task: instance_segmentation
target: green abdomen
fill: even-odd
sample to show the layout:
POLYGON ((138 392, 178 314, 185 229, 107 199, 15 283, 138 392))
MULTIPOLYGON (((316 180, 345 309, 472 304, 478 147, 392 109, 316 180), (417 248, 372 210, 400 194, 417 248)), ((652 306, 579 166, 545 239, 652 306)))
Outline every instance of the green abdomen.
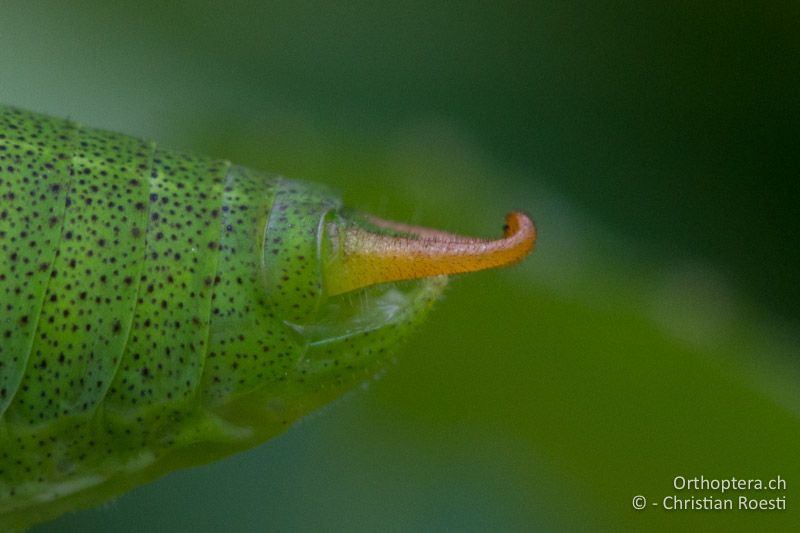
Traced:
POLYGON ((178 468, 198 464, 253 446, 286 429, 290 423, 381 371, 390 359, 391 350, 422 319, 445 287, 445 278, 354 285, 349 291, 326 291, 323 272, 342 249, 326 232, 334 224, 391 233, 358 213, 343 209, 337 193, 319 185, 272 177, 224 162, 159 149, 152 143, 0 106, 0 477, 0 531, 23 528, 66 512, 95 504, 178 468))
MULTIPOLYGON (((195 440, 198 433, 225 443, 248 439, 209 413, 208 405, 285 377, 302 344, 286 335, 285 326, 270 313, 259 278, 263 227, 280 181, 222 162, 161 150, 149 143, 121 135, 82 128, 72 123, 0 107, 0 340, 0 514, 6 515, 0 525, 26 524, 25 514, 56 514, 72 492, 89 501, 86 489, 96 485, 111 494, 162 472, 164 457, 195 440)), ((171 468, 204 460, 195 453, 170 457, 171 468)), ((209 448, 199 454, 210 458, 219 453, 209 448)))

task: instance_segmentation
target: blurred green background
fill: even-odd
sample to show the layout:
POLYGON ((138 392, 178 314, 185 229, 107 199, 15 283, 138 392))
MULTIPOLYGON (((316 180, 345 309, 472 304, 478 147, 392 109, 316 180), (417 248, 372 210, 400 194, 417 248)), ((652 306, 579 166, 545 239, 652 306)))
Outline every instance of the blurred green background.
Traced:
POLYGON ((541 235, 535 254, 521 266, 454 279, 446 297, 382 379, 298 423, 286 434, 250 452, 204 467, 176 473, 96 509, 64 517, 36 531, 261 531, 275 529, 390 530, 561 530, 786 529, 800 524, 800 335, 798 219, 800 151, 800 4, 793 2, 746 3, 488 2, 162 2, 3 2, 0 14, 0 102, 40 111, 302 179, 325 182, 342 189, 346 202, 382 216, 469 234, 495 236, 508 209, 523 209, 535 217, 541 235), (671 480, 676 476, 786 478, 787 490, 758 497, 787 496, 786 512, 633 511, 630 499, 640 493, 655 502, 670 494, 703 497, 704 491, 674 491, 671 480))

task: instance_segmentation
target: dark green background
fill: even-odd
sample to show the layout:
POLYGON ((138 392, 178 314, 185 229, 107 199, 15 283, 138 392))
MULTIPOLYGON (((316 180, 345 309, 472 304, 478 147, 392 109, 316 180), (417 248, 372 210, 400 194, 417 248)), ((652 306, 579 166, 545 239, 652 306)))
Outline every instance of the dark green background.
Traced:
POLYGON ((335 184, 349 203, 388 217, 486 236, 497 234, 505 210, 524 209, 536 218, 541 237, 537 251, 524 266, 457 279, 434 315, 382 379, 250 454, 167 478, 95 511, 70 516, 43 530, 128 528, 258 530, 268 526, 349 529, 623 528, 712 526, 765 528, 800 523, 795 511, 767 513, 666 513, 659 509, 633 512, 629 498, 640 493, 657 500, 669 493, 674 475, 786 477, 789 507, 800 505, 800 442, 798 230, 800 3, 697 3, 429 2, 373 3, 286 2, 282 3, 219 2, 5 2, 0 13, 0 102, 55 114, 296 177, 335 184))

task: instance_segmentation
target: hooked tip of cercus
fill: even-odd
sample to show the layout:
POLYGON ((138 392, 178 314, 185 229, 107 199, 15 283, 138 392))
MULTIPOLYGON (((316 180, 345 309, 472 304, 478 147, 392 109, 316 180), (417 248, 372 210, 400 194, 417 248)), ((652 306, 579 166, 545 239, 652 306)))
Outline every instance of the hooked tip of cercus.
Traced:
POLYGON ((371 216, 367 217, 368 222, 375 227, 409 236, 400 236, 373 232, 358 226, 333 222, 329 223, 327 231, 332 243, 333 250, 329 260, 325 262, 325 280, 326 292, 331 296, 371 285, 381 283, 476 271, 509 265, 520 261, 533 250, 536 239, 536 227, 528 216, 520 212, 512 212, 506 215, 503 237, 495 240, 463 236, 442 231, 384 220, 371 216))

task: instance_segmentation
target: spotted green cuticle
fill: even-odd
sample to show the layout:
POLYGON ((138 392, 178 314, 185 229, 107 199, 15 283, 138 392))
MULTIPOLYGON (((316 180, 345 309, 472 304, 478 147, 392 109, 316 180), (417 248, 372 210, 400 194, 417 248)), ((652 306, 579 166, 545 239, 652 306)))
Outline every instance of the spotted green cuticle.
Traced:
POLYGON ((6 414, 8 420, 33 424, 76 413, 93 410, 103 398, 125 347, 144 249, 143 228, 147 227, 147 173, 152 159, 152 145, 125 136, 81 129, 71 157, 64 218, 58 255, 49 270, 49 279, 24 379, 6 414))
POLYGON ((217 281, 218 290, 213 300, 206 366, 202 384, 203 402, 207 405, 216 405, 235 395, 245 393, 262 384, 276 381, 286 374, 285 365, 300 348, 289 336, 267 301, 261 266, 263 258, 261 249, 265 226, 276 192, 273 181, 265 182, 264 176, 243 167, 234 166, 228 174, 224 187, 217 281))
POLYGON ((387 363, 392 348, 422 319, 443 288, 444 280, 391 284, 327 298, 322 284, 320 251, 328 218, 340 216, 339 196, 323 186, 276 177, 221 161, 173 152, 127 136, 82 127, 74 123, 0 106, 0 439, 0 531, 24 528, 62 513, 98 503, 177 468, 202 463, 257 444, 286 429, 291 422, 379 372, 387 363))
POLYGON ((149 214, 145 239, 147 243, 133 320, 126 350, 106 399, 106 409, 128 411, 142 404, 166 403, 191 397, 199 386, 205 357, 212 298, 217 271, 223 181, 230 164, 166 151, 158 150, 153 161, 146 198, 149 214))
POLYGON ((15 109, 0 108, 0 300, 3 314, 0 323, 0 414, 5 412, 25 373, 52 264, 61 239, 66 197, 70 181, 71 156, 77 133, 74 125, 66 121, 51 119, 15 109))
POLYGON ((272 306, 289 322, 301 323, 310 321, 317 310, 323 291, 321 261, 319 257, 319 243, 328 213, 342 206, 337 197, 330 197, 329 191, 297 182, 282 180, 267 223, 263 246, 263 262, 270 264, 272 268, 263 270, 272 306))

